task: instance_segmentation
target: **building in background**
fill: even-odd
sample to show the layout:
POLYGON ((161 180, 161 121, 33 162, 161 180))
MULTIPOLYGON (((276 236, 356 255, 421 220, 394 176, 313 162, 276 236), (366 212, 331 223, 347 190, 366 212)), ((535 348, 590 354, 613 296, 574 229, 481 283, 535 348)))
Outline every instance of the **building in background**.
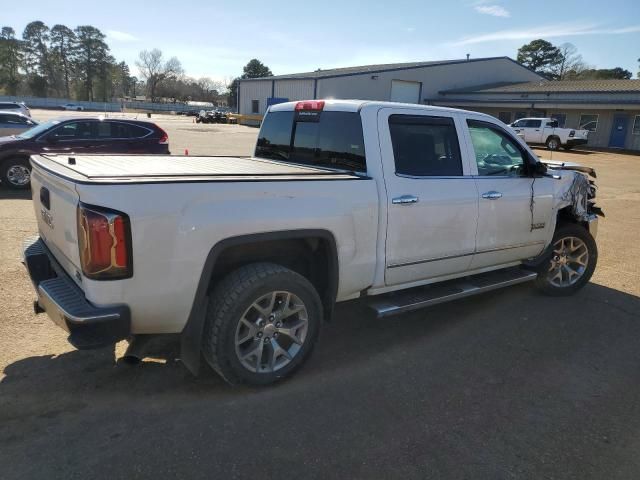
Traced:
POLYGON ((442 90, 434 97, 422 101, 433 104, 457 107, 491 114, 507 124, 524 117, 551 117, 557 119, 561 127, 590 130, 588 146, 640 150, 640 80, 596 80, 550 81, 543 80, 531 82, 517 82, 442 90))
POLYGON ((376 65, 322 70, 305 73, 241 80, 238 90, 239 113, 263 115, 270 104, 288 101, 322 98, 386 100, 410 103, 423 103, 423 98, 437 97, 440 91, 445 90, 499 82, 525 82, 541 80, 541 76, 527 69, 508 57, 493 57, 467 60, 455 60, 376 65))
POLYGON ((455 60, 375 65, 334 69, 254 79, 241 79, 238 91, 238 113, 249 115, 264 115, 269 105, 289 101, 324 98, 377 100, 449 106, 488 113, 508 123, 527 116, 548 116, 556 118, 560 124, 570 128, 586 128, 590 130, 589 146, 640 150, 640 80, 549 81, 507 57, 491 57, 466 60, 455 60))

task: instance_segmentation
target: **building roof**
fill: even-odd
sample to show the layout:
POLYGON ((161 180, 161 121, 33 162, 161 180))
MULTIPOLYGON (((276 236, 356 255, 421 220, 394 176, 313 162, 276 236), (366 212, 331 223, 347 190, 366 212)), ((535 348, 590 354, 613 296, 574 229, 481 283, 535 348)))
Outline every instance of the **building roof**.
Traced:
MULTIPOLYGON (((296 79, 315 79, 378 73, 427 67, 488 61, 503 59, 516 63, 513 59, 505 56, 501 57, 490 57, 471 59, 460 59, 436 61, 429 61, 402 63, 380 64, 330 69, 323 70, 319 69, 317 71, 248 79, 244 79, 240 81, 273 80, 296 79)), ((527 68, 519 64, 523 68, 527 68)))
POLYGON ((640 79, 633 80, 604 79, 606 80, 570 80, 552 81, 544 80, 532 82, 518 83, 507 83, 484 85, 473 87, 441 91, 440 93, 445 95, 449 94, 468 93, 497 94, 547 93, 623 93, 627 92, 636 93, 640 93, 640 79))

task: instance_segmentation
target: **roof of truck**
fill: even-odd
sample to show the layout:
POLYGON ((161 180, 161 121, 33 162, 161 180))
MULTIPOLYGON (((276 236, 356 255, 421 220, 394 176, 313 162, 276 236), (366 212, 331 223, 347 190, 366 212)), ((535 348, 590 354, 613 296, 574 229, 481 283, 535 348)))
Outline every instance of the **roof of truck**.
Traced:
POLYGON ((385 107, 402 108, 421 109, 434 111, 454 113, 457 112, 478 113, 455 108, 426 105, 411 103, 405 103, 382 101, 363 100, 353 99, 318 99, 316 100, 304 100, 280 103, 269 107, 270 111, 291 111, 295 109, 296 104, 303 102, 313 102, 324 101, 324 106, 323 110, 330 111, 340 111, 357 112, 366 107, 376 107, 380 108, 385 107))
POLYGON ((32 155, 32 162, 37 166, 55 175, 70 179, 78 183, 163 183, 197 181, 270 181, 293 180, 340 180, 361 179, 362 176, 335 170, 298 165, 271 160, 248 157, 142 155, 46 155, 32 155))

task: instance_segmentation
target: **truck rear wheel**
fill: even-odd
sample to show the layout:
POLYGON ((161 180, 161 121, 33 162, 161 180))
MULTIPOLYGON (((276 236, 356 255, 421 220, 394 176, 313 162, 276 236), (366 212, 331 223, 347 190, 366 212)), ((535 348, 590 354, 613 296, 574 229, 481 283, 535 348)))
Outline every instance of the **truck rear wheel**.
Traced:
POLYGON ((230 384, 268 385, 291 375, 309 356, 318 337, 322 319, 322 303, 313 285, 304 277, 280 265, 269 263, 256 263, 239 268, 223 279, 215 288, 209 302, 202 347, 204 357, 211 367, 230 384))
POLYGON ((543 293, 553 296, 560 296, 571 295, 584 286, 590 279, 596 267, 598 255, 596 243, 587 229, 577 224, 566 224, 559 227, 555 232, 547 259, 539 266, 536 285, 543 293))
POLYGON ((560 149, 561 143, 559 138, 555 136, 552 136, 547 139, 546 144, 547 148, 550 150, 556 151, 560 149))

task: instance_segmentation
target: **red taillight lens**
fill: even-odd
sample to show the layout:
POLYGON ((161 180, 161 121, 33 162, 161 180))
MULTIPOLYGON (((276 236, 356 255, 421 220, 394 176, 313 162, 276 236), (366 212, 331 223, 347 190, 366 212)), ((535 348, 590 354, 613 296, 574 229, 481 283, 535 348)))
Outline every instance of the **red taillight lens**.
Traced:
POLYGON ((296 111, 322 111, 325 104, 325 100, 315 100, 311 101, 303 101, 296 103, 295 108, 296 111))
POLYGON ((120 279, 132 276, 132 266, 130 250, 131 242, 129 219, 127 215, 113 210, 87 206, 80 203, 77 210, 78 238, 81 266, 85 276, 92 279, 120 279))
POLYGON ((156 125, 156 128, 158 128, 160 135, 159 144, 167 144, 168 142, 168 134, 161 128, 156 125))

